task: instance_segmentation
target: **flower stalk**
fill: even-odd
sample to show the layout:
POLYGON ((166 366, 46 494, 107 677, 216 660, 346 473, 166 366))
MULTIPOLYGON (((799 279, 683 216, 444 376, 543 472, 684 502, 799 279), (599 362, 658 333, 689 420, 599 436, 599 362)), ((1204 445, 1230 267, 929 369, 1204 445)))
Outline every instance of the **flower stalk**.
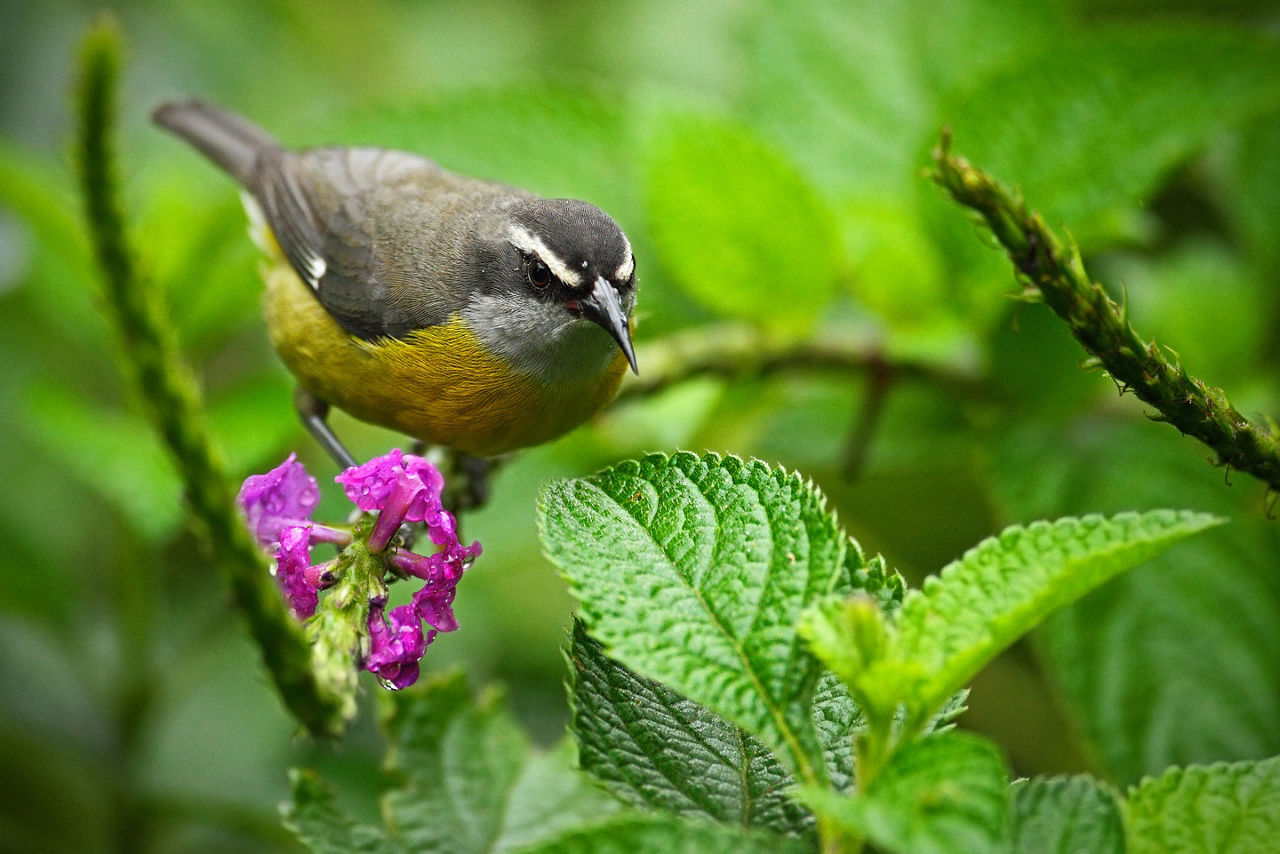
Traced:
POLYGON ((334 736, 342 730, 341 704, 332 688, 316 678, 310 667, 310 650, 295 622, 289 616, 264 569, 264 561, 234 512, 232 486, 203 417, 196 381, 180 355, 157 290, 136 268, 120 206, 113 145, 120 49, 118 33, 110 21, 100 21, 85 36, 79 52, 76 158, 87 224, 104 290, 104 307, 120 338, 128 378, 146 403, 151 420, 163 438, 183 482, 194 520, 205 539, 223 559, 218 563, 238 610, 242 613, 275 686, 292 714, 314 736, 334 736))
POLYGON ((306 622, 317 670, 330 684, 341 685, 345 714, 354 714, 355 676, 354 660, 377 676, 386 689, 401 690, 418 680, 420 659, 437 634, 459 628, 452 609, 457 584, 466 568, 481 551, 479 542, 464 547, 458 540, 456 518, 442 507, 443 477, 428 460, 395 450, 344 471, 334 479, 364 514, 378 513, 376 519, 364 518, 353 531, 327 526, 311 519, 320 497, 318 485, 293 454, 271 471, 247 478, 236 499, 246 524, 260 544, 276 556, 275 577, 296 618, 306 622), (424 556, 392 544, 392 539, 405 523, 423 523, 437 551, 424 556), (409 603, 386 611, 388 575, 425 581, 409 603), (323 564, 311 565, 311 546, 319 541, 340 546, 338 558, 323 564))

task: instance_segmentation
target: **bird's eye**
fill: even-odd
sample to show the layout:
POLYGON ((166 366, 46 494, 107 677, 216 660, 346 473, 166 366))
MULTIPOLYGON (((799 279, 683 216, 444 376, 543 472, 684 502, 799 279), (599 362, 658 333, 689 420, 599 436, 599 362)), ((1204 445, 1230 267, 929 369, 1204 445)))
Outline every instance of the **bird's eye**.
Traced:
POLYGON ((545 263, 536 257, 530 257, 527 261, 525 267, 526 276, 528 281, 534 288, 543 289, 549 285, 553 277, 549 268, 545 263))

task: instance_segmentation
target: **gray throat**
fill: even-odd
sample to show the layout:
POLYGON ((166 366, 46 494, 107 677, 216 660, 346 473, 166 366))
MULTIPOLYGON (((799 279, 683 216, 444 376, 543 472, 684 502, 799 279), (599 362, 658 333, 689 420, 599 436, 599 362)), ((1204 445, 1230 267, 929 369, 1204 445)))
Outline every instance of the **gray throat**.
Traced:
POLYGON ((488 350, 513 363, 520 372, 533 376, 547 385, 569 384, 604 372, 616 359, 618 347, 605 330, 590 321, 575 317, 562 307, 520 295, 489 294, 474 296, 462 313, 463 319, 488 350))

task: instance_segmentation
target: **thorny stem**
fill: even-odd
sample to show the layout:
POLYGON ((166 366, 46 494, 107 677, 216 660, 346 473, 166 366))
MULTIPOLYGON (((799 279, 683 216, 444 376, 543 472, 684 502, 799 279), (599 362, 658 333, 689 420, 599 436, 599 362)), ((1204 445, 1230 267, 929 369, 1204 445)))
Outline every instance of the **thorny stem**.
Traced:
POLYGON ((1129 323, 1125 307, 1115 304, 1099 284, 1090 281, 1076 246, 1059 240, 1038 214, 1028 211, 1025 203, 990 176, 949 152, 949 136, 945 136, 934 154, 936 169, 932 177, 956 202, 975 211, 1009 256, 1020 282, 1040 295, 1050 308, 1067 323, 1074 337, 1114 379, 1122 393, 1129 390, 1158 411, 1151 420, 1165 421, 1214 450, 1217 464, 1246 472, 1268 485, 1270 492, 1280 491, 1280 444, 1275 423, 1268 418, 1263 425, 1246 418, 1230 404, 1223 391, 1189 375, 1167 349, 1143 339, 1129 323))
POLYGON ((232 486, 205 423, 195 380, 180 356, 155 288, 136 271, 119 204, 112 139, 120 49, 118 32, 108 20, 92 27, 81 44, 79 63, 77 159, 88 227, 105 291, 105 309, 118 331, 130 377, 170 452, 185 486, 187 499, 207 541, 217 547, 224 576, 262 654, 264 662, 286 705, 308 731, 315 735, 334 735, 342 729, 341 703, 331 690, 317 682, 311 670, 311 652, 271 581, 261 554, 235 513, 232 486))

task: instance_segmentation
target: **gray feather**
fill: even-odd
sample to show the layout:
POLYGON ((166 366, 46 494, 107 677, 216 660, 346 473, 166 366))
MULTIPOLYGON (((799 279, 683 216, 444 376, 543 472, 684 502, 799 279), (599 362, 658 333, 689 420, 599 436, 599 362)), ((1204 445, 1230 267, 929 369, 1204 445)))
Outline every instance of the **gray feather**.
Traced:
POLYGON ((268 133, 239 116, 197 100, 164 103, 153 111, 152 118, 155 123, 187 141, 247 188, 253 176, 257 159, 261 153, 279 147, 268 133))
MULTIPOLYGON (((457 176, 427 159, 409 153, 362 147, 324 147, 295 151, 282 149, 267 133, 241 117, 199 101, 164 104, 152 113, 155 122, 193 145, 245 187, 261 208, 267 224, 294 270, 309 285, 327 311, 351 334, 369 340, 405 336, 415 330, 444 323, 456 312, 465 315, 490 348, 536 376, 555 381, 583 370, 604 370, 612 357, 607 334, 570 314, 546 294, 531 294, 518 249, 510 242, 514 225, 535 232, 548 252, 586 277, 608 276, 630 261, 630 246, 615 222, 594 206, 570 200, 545 200, 503 184, 457 176)), ((634 299, 633 282, 616 283, 628 292, 627 313, 634 299)))

